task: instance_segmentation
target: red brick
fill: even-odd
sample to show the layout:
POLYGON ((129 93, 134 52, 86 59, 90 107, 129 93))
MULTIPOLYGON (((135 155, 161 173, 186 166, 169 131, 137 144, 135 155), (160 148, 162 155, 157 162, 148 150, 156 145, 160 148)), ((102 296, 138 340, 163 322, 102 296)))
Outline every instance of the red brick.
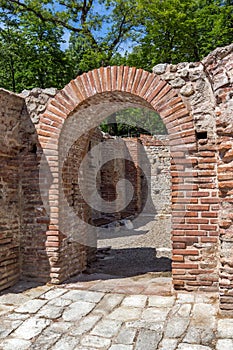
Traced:
POLYGON ((147 101, 151 103, 154 107, 157 100, 158 101, 172 89, 170 85, 163 81, 161 81, 151 94, 147 97, 147 101))
POLYGON ((173 249, 179 249, 186 248, 186 244, 184 243, 177 242, 173 243, 172 247, 173 245, 173 249))
POLYGON ((101 85, 100 80, 99 73, 97 69, 94 69, 92 72, 93 79, 95 84, 95 88, 98 94, 99 93, 101 92, 101 85))
POLYGON ((199 255, 199 251, 196 249, 173 249, 173 254, 176 255, 199 255))
POLYGON ((215 157, 216 153, 212 151, 201 151, 198 153, 200 157, 208 158, 211 157, 215 157))
POLYGON ((94 78, 92 72, 94 71, 92 71, 87 74, 88 82, 93 92, 94 95, 95 93, 96 95, 97 91, 94 78))
POLYGON ((185 235, 190 236, 201 236, 199 237, 203 236, 206 236, 207 234, 207 232, 202 230, 203 231, 199 230, 191 230, 189 231, 185 231, 185 235))
POLYGON ((139 83, 140 83, 143 71, 142 69, 137 69, 135 76, 134 82, 133 82, 131 90, 132 93, 136 93, 139 83))
POLYGON ((166 109, 166 107, 165 106, 163 110, 159 109, 159 111, 162 117, 164 118, 165 122, 166 125, 169 126, 169 122, 174 121, 177 119, 188 116, 188 112, 183 103, 180 103, 170 109, 166 109))
MULTIPOLYGON (((182 255, 173 255, 172 260, 175 262, 184 262, 184 256, 182 255)), ((173 274, 175 274, 174 269, 172 270, 173 274)), ((178 271, 180 271, 179 269, 178 271)))
MULTIPOLYGON (((140 95, 141 91, 143 88, 146 81, 149 76, 151 76, 151 74, 148 74, 150 73, 143 70, 139 83, 136 89, 135 94, 136 94, 140 95)), ((123 80, 124 82, 124 77, 125 77, 123 74, 123 80)), ((127 67, 124 67, 124 72, 126 68, 127 67)))
POLYGON ((198 238, 196 236, 192 237, 193 236, 187 237, 178 237, 174 236, 176 237, 172 237, 172 241, 175 242, 185 242, 187 244, 191 244, 196 243, 198 242, 198 238))
POLYGON ((129 69, 129 73, 127 83, 126 90, 127 92, 131 92, 131 90, 134 79, 136 72, 136 68, 134 67, 130 67, 129 69))
POLYGON ((59 247, 60 245, 59 241, 54 241, 56 242, 52 241, 47 241, 45 244, 46 247, 59 247))
MULTIPOLYGON (((116 88, 118 91, 122 91, 122 87, 123 73, 124 68, 123 66, 119 66, 117 70, 117 83, 116 88)), ((134 81, 135 83, 135 80, 134 81)))
POLYGON ((196 211, 209 211, 210 207, 209 205, 197 205, 193 204, 195 205, 187 205, 187 210, 196 211))
POLYGON ((215 225, 200 225, 200 229, 203 230, 212 231, 216 231, 217 230, 217 226, 215 225))
POLYGON ((172 235, 175 236, 183 236, 185 231, 183 230, 174 230, 173 228, 172 233, 172 235))
POLYGON ((198 230, 198 225, 196 224, 197 225, 191 224, 174 224, 173 227, 173 229, 184 230, 198 230))
POLYGON ((172 264, 172 268, 179 269, 196 269, 198 268, 198 264, 186 263, 177 263, 173 262, 172 264))
POLYGON ((207 224, 209 223, 209 219, 197 218, 186 218, 185 222, 187 223, 185 224, 207 224))
POLYGON ((215 157, 211 157, 211 158, 206 157, 204 158, 199 158, 198 163, 200 164, 213 163, 215 166, 216 162, 216 158, 215 157))
MULTIPOLYGON (((95 88, 94 91, 93 91, 92 87, 89 82, 88 77, 89 76, 85 73, 84 72, 81 76, 81 78, 86 94, 86 96, 90 97, 94 95, 92 94, 95 94, 95 88)), ((77 101, 76 104, 78 104, 77 101)), ((102 74, 103 76, 103 73, 102 74)))
POLYGON ((186 270, 177 269, 173 269, 172 273, 173 271, 173 275, 185 275, 186 274, 186 270))
POLYGON ((83 82, 83 77, 79 76, 74 80, 74 84, 72 84, 72 88, 74 92, 75 86, 76 85, 77 87, 75 91, 75 94, 79 96, 80 101, 82 101, 89 97, 86 88, 84 80, 83 82))
POLYGON ((195 185, 186 184, 182 184, 180 185, 172 185, 172 190, 175 191, 179 191, 177 190, 181 191, 190 190, 194 190, 194 191, 198 189, 198 186, 194 184, 195 185))
POLYGON ((155 85, 159 80, 159 78, 153 74, 148 74, 147 78, 142 88, 139 92, 139 95, 142 97, 144 97, 145 94, 150 88, 153 84, 155 81, 155 85))
POLYGON ((219 199, 217 197, 215 198, 202 198, 201 201, 202 204, 215 204, 219 203, 219 199))
POLYGON ((174 288, 178 287, 179 286, 184 286, 184 282, 185 281, 181 280, 174 279, 173 282, 174 288))

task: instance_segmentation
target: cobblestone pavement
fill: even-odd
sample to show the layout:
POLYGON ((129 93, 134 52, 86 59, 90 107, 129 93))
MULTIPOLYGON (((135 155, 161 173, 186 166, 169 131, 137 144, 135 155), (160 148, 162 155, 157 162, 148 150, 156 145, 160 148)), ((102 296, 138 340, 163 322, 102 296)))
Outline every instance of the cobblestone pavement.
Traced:
POLYGON ((94 350, 99 349, 122 350, 150 350, 154 349, 167 350, 207 350, 211 349, 224 350, 233 349, 233 319, 220 317, 218 313, 218 302, 216 294, 175 292, 171 294, 171 278, 158 277, 147 274, 136 278, 112 279, 106 276, 100 280, 97 276, 90 281, 79 281, 55 287, 46 285, 24 290, 10 290, 0 295, 0 350, 22 350, 26 349, 39 350, 94 350))

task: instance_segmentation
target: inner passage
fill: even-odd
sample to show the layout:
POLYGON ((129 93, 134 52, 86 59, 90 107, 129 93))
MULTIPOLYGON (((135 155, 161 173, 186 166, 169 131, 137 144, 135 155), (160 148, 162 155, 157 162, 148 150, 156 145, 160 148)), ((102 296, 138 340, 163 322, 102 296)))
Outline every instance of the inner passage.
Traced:
POLYGON ((127 108, 114 113, 104 120, 96 130, 89 142, 88 150, 95 149, 101 140, 101 149, 91 155, 89 159, 93 168, 98 167, 96 182, 99 195, 104 202, 109 204, 109 208, 98 203, 98 210, 92 208, 92 223, 96 227, 97 237, 97 248, 96 260, 89 265, 88 272, 93 273, 102 273, 117 276, 134 276, 149 272, 163 273, 167 274, 171 269, 171 188, 170 165, 170 152, 166 128, 158 114, 148 108, 127 108), (123 178, 126 182, 121 184, 123 178))

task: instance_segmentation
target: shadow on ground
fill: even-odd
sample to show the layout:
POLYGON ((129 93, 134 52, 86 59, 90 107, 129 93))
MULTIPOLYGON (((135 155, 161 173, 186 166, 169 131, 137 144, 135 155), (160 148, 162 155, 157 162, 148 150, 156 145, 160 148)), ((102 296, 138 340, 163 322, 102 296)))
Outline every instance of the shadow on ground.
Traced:
MULTIPOLYGON (((97 255, 97 259, 91 263, 83 273, 72 277, 63 283, 70 283, 100 280, 110 280, 115 279, 141 276, 149 273, 153 277, 171 277, 171 259, 164 257, 156 258, 156 249, 144 247, 136 248, 112 249, 109 247, 98 249, 97 255)), ((1 292, 0 296, 7 293, 21 293, 30 289, 45 285, 43 284, 32 280, 22 279, 15 285, 1 292)))
POLYGON ((89 281, 97 279, 102 279, 102 280, 118 278, 124 278, 137 276, 149 273, 158 273, 158 276, 171 276, 171 259, 164 257, 156 258, 156 250, 153 248, 136 248, 118 249, 102 248, 98 250, 96 261, 92 262, 84 273, 75 277, 71 278, 71 281, 89 281))
POLYGON ((15 294, 22 293, 26 291, 35 288, 42 287, 46 284, 43 282, 39 282, 31 279, 27 279, 26 277, 21 278, 16 284, 0 292, 0 296, 6 294, 11 293, 15 294))

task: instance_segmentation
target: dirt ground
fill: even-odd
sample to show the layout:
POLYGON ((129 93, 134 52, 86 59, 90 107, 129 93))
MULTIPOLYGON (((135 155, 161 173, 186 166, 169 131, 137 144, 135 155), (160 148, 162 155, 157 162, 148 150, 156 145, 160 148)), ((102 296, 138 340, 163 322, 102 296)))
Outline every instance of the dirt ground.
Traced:
POLYGON ((134 222, 128 221, 126 225, 120 226, 111 225, 107 228, 98 228, 98 247, 97 260, 91 264, 87 270, 88 273, 100 273, 122 277, 127 277, 134 276, 150 272, 155 272, 159 275, 164 274, 169 275, 171 268, 171 245, 170 234, 164 231, 162 227, 159 228, 155 221, 141 222, 136 226, 134 222))

